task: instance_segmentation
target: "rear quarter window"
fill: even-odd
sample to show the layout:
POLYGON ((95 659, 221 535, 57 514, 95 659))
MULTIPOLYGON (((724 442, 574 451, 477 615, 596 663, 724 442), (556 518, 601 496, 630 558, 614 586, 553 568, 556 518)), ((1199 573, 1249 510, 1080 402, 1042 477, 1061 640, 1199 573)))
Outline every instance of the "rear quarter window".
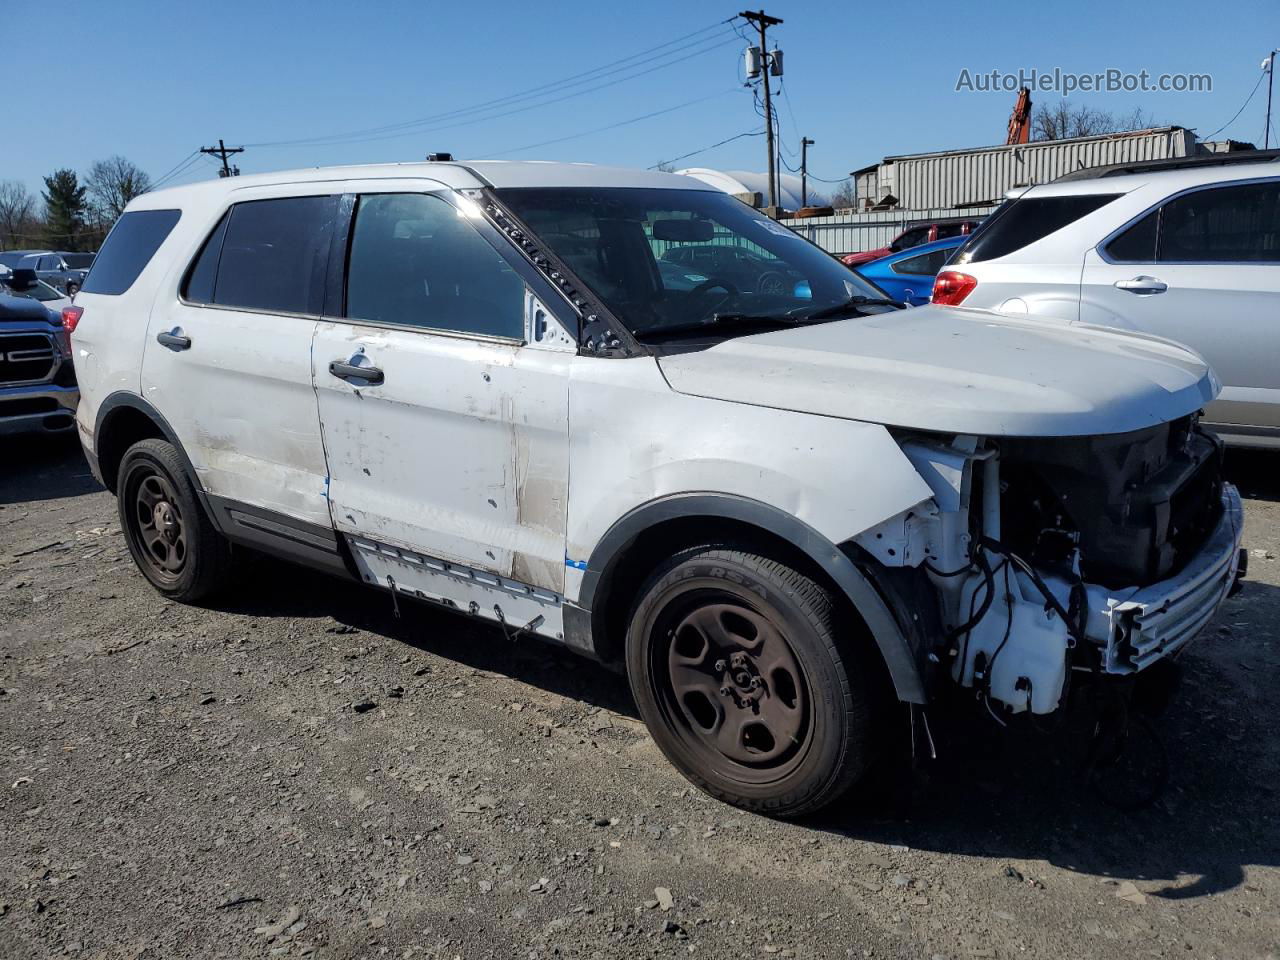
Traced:
POLYGON ((995 259, 1010 254, 1044 238, 1115 200, 1121 194, 1092 194, 1084 195, 1019 198, 1011 201, 987 221, 982 228, 973 234, 955 260, 957 265, 995 259))
POLYGON ((133 284, 180 219, 181 211, 174 209, 132 211, 124 213, 109 234, 95 260, 81 288, 84 293, 107 295, 119 295, 125 293, 133 284))

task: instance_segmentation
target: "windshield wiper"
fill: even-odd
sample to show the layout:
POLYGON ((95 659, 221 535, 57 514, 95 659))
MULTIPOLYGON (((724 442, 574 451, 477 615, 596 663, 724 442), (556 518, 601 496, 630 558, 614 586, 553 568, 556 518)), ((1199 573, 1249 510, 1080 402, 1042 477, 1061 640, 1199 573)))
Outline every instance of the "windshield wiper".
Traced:
POLYGON ((859 308, 869 306, 890 306, 904 310, 907 306, 904 302, 887 298, 878 298, 861 295, 856 295, 841 303, 823 308, 811 313, 799 315, 798 319, 805 321, 835 318, 851 312, 856 312, 859 308))
POLYGON ((661 335, 706 332, 711 332, 718 327, 767 326, 782 326, 793 325, 800 321, 796 318, 789 318, 780 314, 762 315, 735 313, 717 313, 704 320, 671 324, 658 324, 633 330, 633 335, 640 337, 657 334, 661 335))

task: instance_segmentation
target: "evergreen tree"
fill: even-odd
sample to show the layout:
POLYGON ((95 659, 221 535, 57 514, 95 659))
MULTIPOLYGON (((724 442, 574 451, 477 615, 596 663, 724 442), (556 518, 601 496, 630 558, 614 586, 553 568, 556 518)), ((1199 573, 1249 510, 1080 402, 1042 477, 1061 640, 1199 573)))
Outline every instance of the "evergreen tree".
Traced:
POLYGON ((46 240, 53 249, 76 250, 85 226, 86 198, 86 188, 79 185, 76 173, 69 169, 58 169, 51 175, 44 178, 46 189, 43 195, 46 208, 46 240))

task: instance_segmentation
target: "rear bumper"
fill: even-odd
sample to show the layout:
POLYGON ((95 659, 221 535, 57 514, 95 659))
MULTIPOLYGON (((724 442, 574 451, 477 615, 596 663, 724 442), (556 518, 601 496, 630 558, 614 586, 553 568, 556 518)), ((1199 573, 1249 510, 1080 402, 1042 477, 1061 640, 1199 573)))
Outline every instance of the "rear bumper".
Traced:
POLYGON ((51 384, 38 384, 28 386, 0 388, 0 436, 33 433, 58 433, 69 432, 75 428, 75 411, 79 401, 78 387, 64 387, 51 384))
POLYGON ((1087 586, 1089 616, 1085 634, 1104 648, 1103 667, 1108 674, 1137 673, 1158 660, 1176 654, 1202 631, 1231 592, 1241 571, 1241 546, 1243 531, 1243 510, 1240 496, 1233 486, 1226 484, 1223 493, 1223 516, 1197 555, 1175 576, 1146 587, 1117 591, 1094 585, 1087 586))

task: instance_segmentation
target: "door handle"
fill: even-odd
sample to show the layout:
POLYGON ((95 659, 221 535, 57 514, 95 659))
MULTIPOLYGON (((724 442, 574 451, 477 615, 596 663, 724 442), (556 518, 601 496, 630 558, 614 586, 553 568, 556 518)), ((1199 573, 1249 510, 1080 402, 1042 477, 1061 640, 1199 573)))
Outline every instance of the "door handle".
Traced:
POLYGON ((1153 277, 1145 276, 1141 276, 1128 280, 1123 280, 1115 282, 1114 286, 1119 289, 1139 295, 1146 295, 1162 293, 1168 290, 1167 284, 1153 277))
POLYGON ((360 366, 342 361, 332 361, 329 365, 329 371, 332 376, 348 381, 360 380, 365 383, 361 385, 378 385, 384 383, 384 375, 381 369, 370 366, 360 366))
POLYGON ((171 331, 163 331, 157 334, 156 341, 162 345, 174 351, 183 351, 189 349, 192 345, 191 338, 183 334, 180 327, 176 327, 171 331))

